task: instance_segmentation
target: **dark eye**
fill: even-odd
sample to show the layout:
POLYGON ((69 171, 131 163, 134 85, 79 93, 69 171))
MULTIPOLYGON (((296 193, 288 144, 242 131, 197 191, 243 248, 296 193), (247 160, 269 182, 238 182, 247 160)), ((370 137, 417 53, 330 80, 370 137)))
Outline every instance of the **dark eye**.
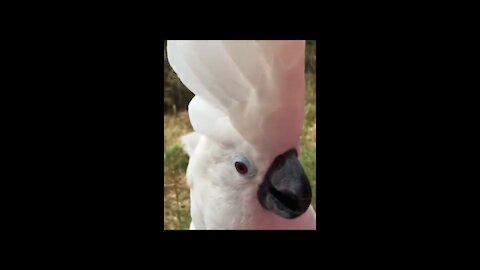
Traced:
POLYGON ((236 152, 232 154, 231 159, 232 163, 235 167, 236 170, 238 174, 242 176, 242 178, 250 179, 256 175, 256 174, 257 169, 256 168, 250 159, 244 154, 240 152, 236 152))
POLYGON ((235 167, 238 173, 243 174, 241 175, 248 173, 248 169, 246 165, 244 163, 240 162, 235 162, 235 167))

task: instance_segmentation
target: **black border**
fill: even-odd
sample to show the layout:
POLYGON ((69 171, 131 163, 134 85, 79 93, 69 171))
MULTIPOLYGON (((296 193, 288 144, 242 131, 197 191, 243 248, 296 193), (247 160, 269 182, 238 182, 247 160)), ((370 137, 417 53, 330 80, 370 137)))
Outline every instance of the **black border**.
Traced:
POLYGON ((41 208, 35 223, 56 235, 72 235, 94 239, 139 239, 167 246, 173 242, 220 239, 223 233, 238 240, 257 238, 278 239, 321 238, 390 235, 400 232, 404 235, 415 235, 412 227, 422 220, 427 193, 425 179, 429 174, 416 173, 428 160, 428 136, 425 124, 429 118, 429 102, 425 91, 431 82, 417 75, 428 73, 429 66, 422 50, 417 49, 418 39, 412 41, 394 31, 396 26, 377 23, 367 26, 361 24, 335 25, 335 20, 319 25, 307 21, 316 17, 308 15, 306 20, 291 18, 264 23, 248 20, 240 26, 230 26, 228 33, 216 34, 217 27, 194 28, 195 24, 162 27, 164 34, 125 24, 108 28, 82 25, 42 34, 35 43, 38 47, 33 58, 25 62, 30 69, 30 62, 35 62, 34 75, 23 81, 32 81, 33 96, 28 102, 27 118, 36 124, 29 124, 21 143, 32 147, 35 164, 27 167, 34 175, 27 179, 43 179, 31 183, 27 202, 32 209, 41 208), (163 135, 161 97, 162 82, 161 42, 167 39, 317 39, 317 123, 318 127, 317 176, 317 232, 277 231, 269 232, 164 232, 158 193, 162 190, 160 140, 163 135))

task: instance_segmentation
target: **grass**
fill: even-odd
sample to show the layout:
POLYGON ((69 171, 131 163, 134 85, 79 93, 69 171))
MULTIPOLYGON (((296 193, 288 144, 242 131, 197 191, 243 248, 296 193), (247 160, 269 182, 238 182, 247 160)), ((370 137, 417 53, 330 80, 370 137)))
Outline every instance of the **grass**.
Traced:
MULTIPOLYGON (((190 214, 189 189, 186 183, 185 173, 188 163, 188 155, 182 150, 179 139, 183 135, 192 131, 187 112, 185 110, 186 106, 193 95, 184 87, 172 71, 167 66, 164 73, 165 79, 164 105, 169 108, 164 116, 164 230, 188 230, 191 221, 190 214)), ((306 98, 304 126, 301 139, 302 150, 300 161, 303 166, 312 186, 313 196, 312 206, 316 209, 316 80, 315 71, 316 59, 314 47, 310 46, 307 49, 307 58, 306 65, 308 65, 306 77, 306 98)), ((310 43, 316 46, 314 42, 310 43)))
POLYGON ((189 210, 190 206, 189 199, 189 189, 186 183, 185 173, 188 163, 188 155, 182 149, 178 139, 182 135, 188 132, 192 131, 189 121, 187 111, 182 112, 174 115, 164 115, 164 131, 165 135, 164 140, 164 229, 170 230, 175 229, 188 229, 190 222, 190 217, 189 210))

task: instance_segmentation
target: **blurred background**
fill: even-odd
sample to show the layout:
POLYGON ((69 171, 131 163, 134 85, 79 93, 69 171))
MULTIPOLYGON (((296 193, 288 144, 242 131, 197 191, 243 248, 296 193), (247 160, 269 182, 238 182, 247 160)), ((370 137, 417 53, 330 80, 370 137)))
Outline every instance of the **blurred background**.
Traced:
MULTIPOLYGON (((189 189, 186 183, 185 173, 188 163, 188 155, 183 152, 179 139, 183 135, 192 131, 188 116, 187 110, 188 104, 193 97, 193 95, 180 81, 168 63, 166 53, 166 41, 164 41, 164 230, 188 230, 191 221, 189 210, 190 206, 189 201, 189 189)), ((307 40, 305 65, 306 79, 306 99, 305 118, 303 131, 301 139, 302 149, 300 160, 307 174, 311 184, 314 195, 312 205, 316 210, 316 41, 311 40, 307 40)))

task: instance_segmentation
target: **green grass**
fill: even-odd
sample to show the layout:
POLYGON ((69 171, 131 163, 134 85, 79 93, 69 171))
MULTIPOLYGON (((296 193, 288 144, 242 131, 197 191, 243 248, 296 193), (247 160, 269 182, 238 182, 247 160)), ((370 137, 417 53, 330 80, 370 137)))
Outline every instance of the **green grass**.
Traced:
POLYGON ((189 190, 186 182, 185 173, 188 163, 188 156, 183 150, 179 141, 180 136, 192 130, 189 122, 187 113, 184 111, 174 115, 164 115, 164 122, 164 175, 164 229, 171 230, 184 230, 188 229, 190 224, 189 201, 189 190))
POLYGON ((171 171, 175 171, 182 172, 186 170, 188 163, 188 156, 183 150, 181 144, 178 143, 167 147, 164 151, 165 169, 171 171))
POLYGON ((312 200, 312 204, 315 209, 316 209, 316 145, 315 143, 311 143, 304 146, 303 146, 301 155, 300 156, 300 161, 306 173, 312 187, 313 196, 312 200))

